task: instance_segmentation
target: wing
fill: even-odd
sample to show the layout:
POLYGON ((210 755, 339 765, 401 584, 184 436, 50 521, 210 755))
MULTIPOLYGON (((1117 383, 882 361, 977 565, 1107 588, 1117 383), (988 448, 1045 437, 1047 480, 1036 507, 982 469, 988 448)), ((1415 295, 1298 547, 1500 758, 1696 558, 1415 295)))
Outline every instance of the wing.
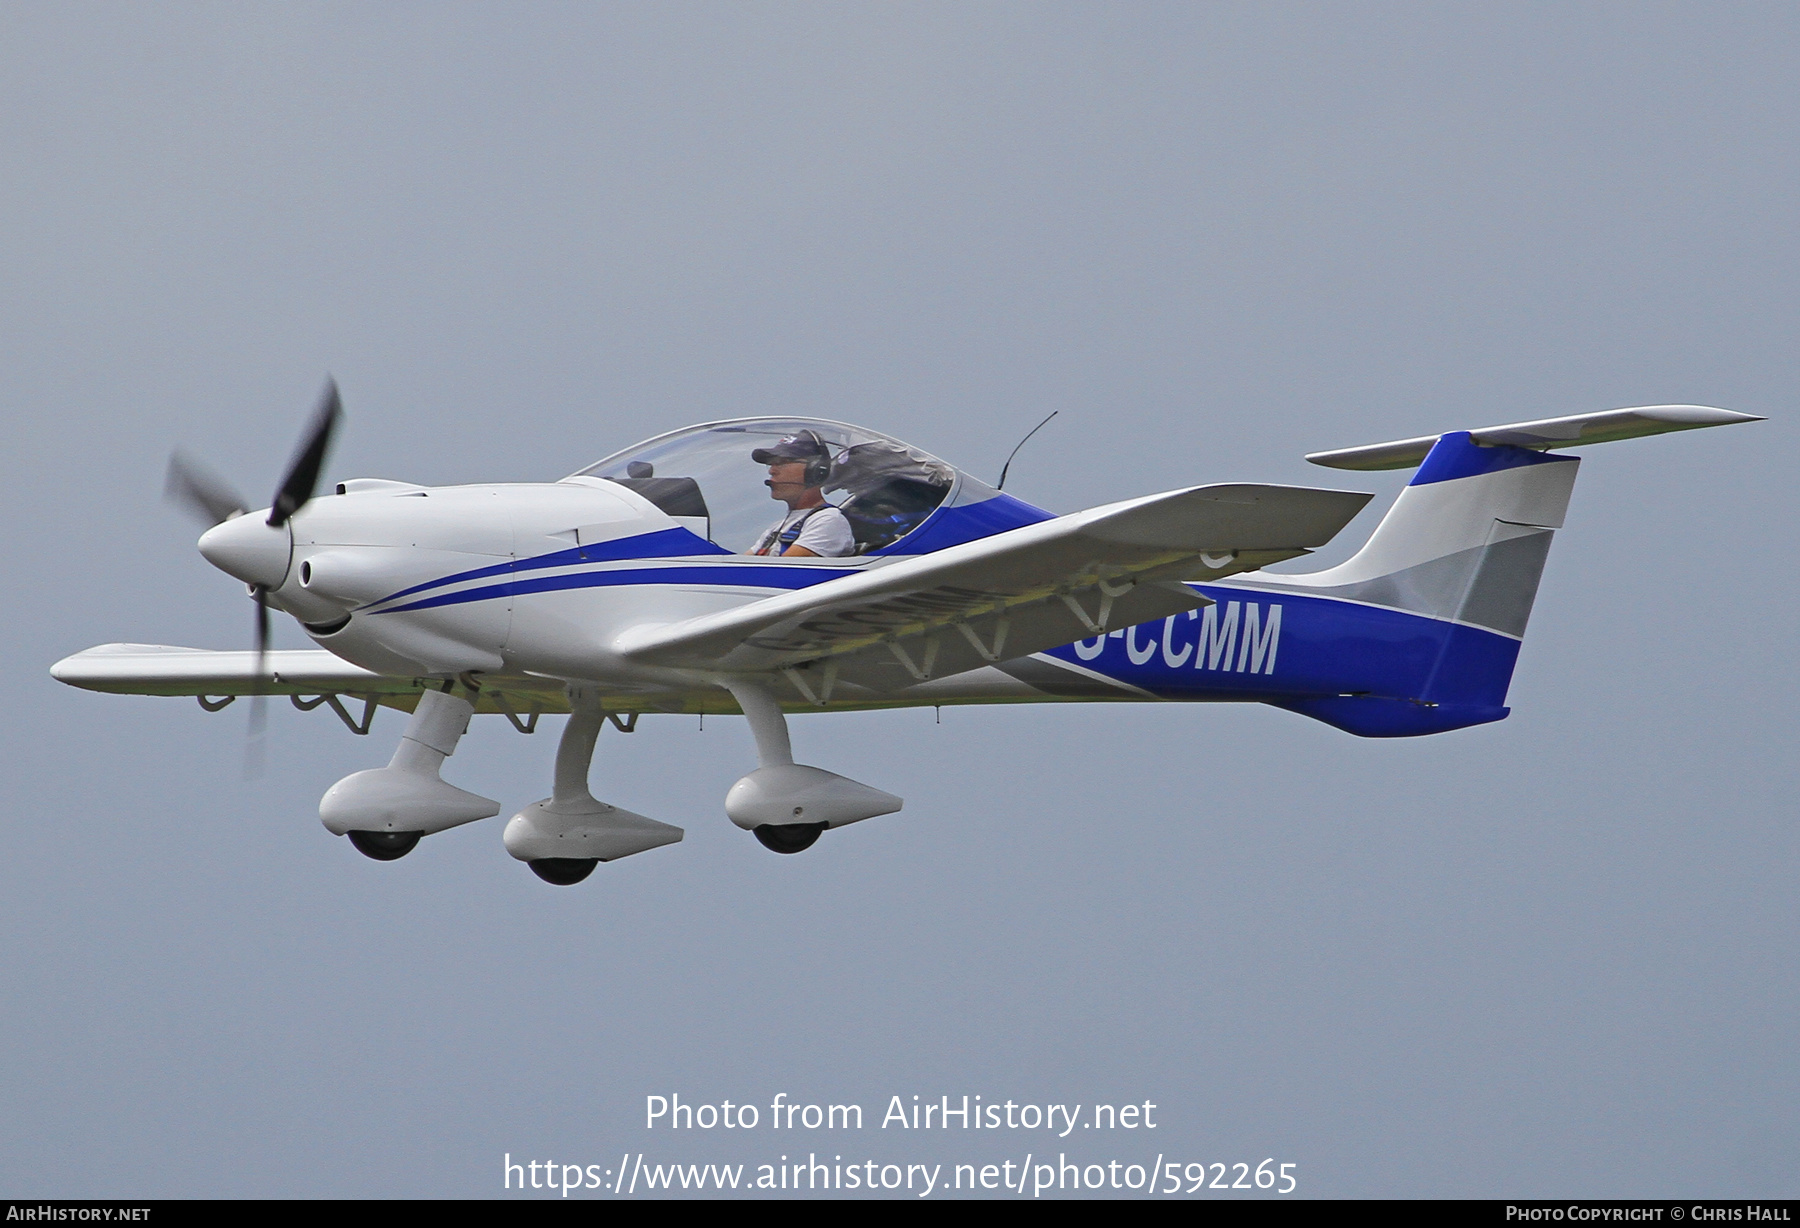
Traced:
POLYGON ((382 676, 355 666, 325 650, 269 651, 260 673, 254 651, 215 651, 173 646, 121 643, 91 648, 57 662, 50 671, 57 680, 86 689, 113 693, 176 696, 213 696, 261 694, 382 693, 416 693, 421 686, 413 680, 382 676))
POLYGON ((1331 539, 1373 497, 1363 493, 1263 485, 1218 485, 1149 496, 1046 521, 714 615, 628 632, 613 645, 626 659, 645 664, 731 672, 783 670, 803 693, 822 703, 840 678, 884 693, 1101 633, 1211 604, 1181 581, 1212 580, 1304 554, 1331 539))
MULTIPOLYGON (((97 646, 58 661, 50 671, 57 680, 83 689, 120 694, 201 697, 204 706, 215 709, 239 695, 290 695, 303 708, 317 707, 317 702, 298 702, 302 697, 349 696, 410 712, 422 690, 443 685, 442 680, 378 674, 349 663, 326 650, 281 650, 268 652, 260 673, 254 651, 219 651, 173 646, 122 643, 97 646)), ((502 679, 483 678, 474 702, 478 713, 506 713, 518 720, 519 712, 566 712, 568 708, 560 681, 511 677, 502 679)))

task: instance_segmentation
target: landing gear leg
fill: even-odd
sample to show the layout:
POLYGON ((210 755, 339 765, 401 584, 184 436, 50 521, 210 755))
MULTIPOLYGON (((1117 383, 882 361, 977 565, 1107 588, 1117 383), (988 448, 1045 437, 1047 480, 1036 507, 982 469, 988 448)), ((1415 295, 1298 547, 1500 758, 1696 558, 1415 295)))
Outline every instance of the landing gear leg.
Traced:
POLYGON ((525 808, 508 822, 502 839, 512 857, 525 861, 539 878, 556 885, 572 885, 585 879, 601 861, 608 861, 683 839, 682 829, 597 801, 589 791, 588 778, 595 744, 606 716, 596 697, 585 687, 570 685, 571 715, 557 747, 553 796, 525 808))
POLYGON ((779 702, 768 689, 748 679, 731 679, 723 682, 748 720, 758 749, 759 768, 735 783, 726 798, 726 812, 735 824, 752 832, 763 846, 777 853, 794 854, 811 847, 826 829, 901 810, 903 799, 818 768, 794 763, 786 721, 779 702))
POLYGON ((319 803, 322 822, 334 834, 347 836, 359 851, 376 860, 393 861, 409 853, 423 836, 499 813, 499 803, 451 786, 440 778, 441 763, 453 753, 474 710, 470 701, 443 691, 429 690, 422 694, 388 766, 355 773, 334 784, 319 803))

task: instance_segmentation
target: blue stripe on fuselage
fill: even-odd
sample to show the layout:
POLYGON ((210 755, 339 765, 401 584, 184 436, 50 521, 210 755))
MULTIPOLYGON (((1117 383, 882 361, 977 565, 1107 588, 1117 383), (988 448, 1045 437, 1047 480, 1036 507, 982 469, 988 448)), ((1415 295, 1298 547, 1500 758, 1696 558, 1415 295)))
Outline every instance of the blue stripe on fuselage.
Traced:
MULTIPOLYGON (((524 572, 594 563, 735 554, 680 526, 486 566, 413 585, 360 607, 359 612, 393 613, 529 592, 632 583, 628 580, 573 581, 566 577, 536 586, 492 585, 447 598, 377 610, 382 605, 448 586, 524 572)), ((1051 514, 1008 495, 1000 494, 978 503, 936 510, 922 526, 892 545, 870 553, 875 556, 928 553, 1052 518, 1051 514)), ((790 569, 770 573, 760 564, 755 584, 741 577, 713 578, 697 582, 793 589, 807 587, 846 572, 790 569)), ((648 580, 644 583, 682 583, 686 580, 648 580)))
MULTIPOLYGON (((1046 654, 1166 699, 1273 699, 1363 694, 1458 705, 1502 704, 1519 648, 1518 640, 1476 628, 1391 609, 1313 596, 1203 585, 1194 587, 1216 603, 1209 611, 1194 611, 1055 648, 1046 654), (1202 632, 1211 632, 1202 654, 1202 632)), ((375 613, 395 613, 556 591, 636 585, 696 585, 794 591, 851 574, 858 569, 784 566, 768 563, 709 564, 682 562, 671 566, 605 567, 557 575, 520 578, 429 597, 375 613)), ((553 557, 572 562, 567 551, 529 561, 542 568, 553 557)), ((505 574, 503 569, 482 569, 486 575, 505 574)))
POLYGON ((374 613, 397 613, 536 593, 586 588, 655 584, 728 586, 755 589, 796 590, 854 573, 851 569, 808 568, 742 564, 726 566, 693 565, 666 567, 610 568, 512 581, 431 597, 374 613))
MULTIPOLYGON (((1321 597, 1210 585, 1192 585, 1215 602, 1211 610, 1179 615, 1050 650, 1047 654, 1166 699, 1306 700, 1347 695, 1365 695, 1499 712, 1520 647, 1517 639, 1407 612, 1321 597), (1202 656, 1199 642, 1210 621, 1211 637, 1202 656), (1279 609, 1279 630, 1270 628, 1279 609)), ((694 556, 731 554, 678 527, 462 572, 400 591, 385 602, 461 583, 506 576, 501 582, 423 598, 369 613, 404 612, 554 591, 653 584, 794 591, 858 572, 860 567, 785 566, 763 561, 722 565, 689 561, 694 556), (667 558, 668 566, 600 566, 559 575, 518 576, 522 571, 667 558)))
MULTIPOLYGON (((365 610, 412 595, 455 584, 525 571, 576 565, 584 563, 732 553, 685 528, 678 527, 561 550, 521 560, 514 560, 459 573, 415 585, 368 604, 365 610)), ((415 604, 404 608, 423 608, 415 604)))
POLYGON ((1197 611, 1111 633, 1098 642, 1090 638, 1046 653, 1166 699, 1248 699, 1365 694, 1449 704, 1497 705, 1503 702, 1520 642, 1492 632, 1399 611, 1326 598, 1197 584, 1194 589, 1214 600, 1206 658, 1196 658, 1207 611, 1197 611), (1252 604, 1260 644, 1246 642, 1252 604), (1279 607, 1279 632, 1269 634, 1272 610, 1279 607), (1261 669, 1253 669, 1259 645, 1262 649, 1261 669))

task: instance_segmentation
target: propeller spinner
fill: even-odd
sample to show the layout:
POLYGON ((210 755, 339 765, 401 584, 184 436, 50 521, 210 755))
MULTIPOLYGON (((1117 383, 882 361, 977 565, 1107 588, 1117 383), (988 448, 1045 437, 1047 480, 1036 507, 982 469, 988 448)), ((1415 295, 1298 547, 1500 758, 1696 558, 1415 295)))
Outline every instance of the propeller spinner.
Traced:
POLYGON ((292 540, 288 522, 313 495, 333 435, 343 415, 336 381, 328 379, 319 403, 274 496, 266 518, 250 514, 242 496, 227 481, 196 460, 177 451, 170 459, 164 494, 209 526, 198 542, 200 551, 213 565, 248 584, 256 604, 255 635, 258 674, 262 674, 269 638, 268 592, 284 583, 292 556, 292 540))

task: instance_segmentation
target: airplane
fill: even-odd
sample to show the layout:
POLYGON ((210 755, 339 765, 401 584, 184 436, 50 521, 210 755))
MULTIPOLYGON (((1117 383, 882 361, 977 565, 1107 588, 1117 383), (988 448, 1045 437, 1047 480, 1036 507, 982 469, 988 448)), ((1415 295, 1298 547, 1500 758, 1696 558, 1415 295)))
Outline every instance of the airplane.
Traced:
POLYGON ((380 862, 404 857, 426 836, 499 814, 502 803, 451 786, 440 773, 475 714, 501 716, 529 735, 543 715, 569 713, 556 753, 552 795, 512 814, 501 831, 504 849, 552 885, 580 883, 600 864, 682 840, 683 829, 597 800, 589 789, 590 758, 605 723, 629 734, 644 714, 743 714, 759 760, 725 795, 725 815, 775 853, 803 852, 825 832, 902 809, 902 798, 793 758, 788 713, 974 704, 1161 701, 1263 702, 1367 738, 1423 736, 1498 721, 1554 531, 1562 525, 1579 462, 1566 448, 1763 419, 1723 409, 1684 405, 1623 408, 1311 453, 1308 461, 1346 471, 1417 469, 1366 543, 1344 563, 1306 574, 1265 570, 1327 545, 1373 496, 1344 490, 1239 483, 1184 487, 1056 517, 904 442, 865 428, 815 418, 763 417, 711 422, 656 436, 554 482, 440 487, 366 477, 315 490, 342 404, 330 383, 269 508, 252 512, 222 479, 176 455, 170 491, 206 519, 201 555, 247 587, 257 607, 254 651, 111 643, 71 655, 51 668, 58 681, 99 692, 192 697, 214 712, 243 696, 285 695, 302 711, 325 705, 359 735, 383 706, 410 714, 390 762, 340 779, 319 803, 323 826, 380 862), (751 553, 780 512, 771 463, 804 455, 804 482, 847 524, 849 553, 751 553), (269 651, 269 610, 291 614, 317 649, 269 651))

